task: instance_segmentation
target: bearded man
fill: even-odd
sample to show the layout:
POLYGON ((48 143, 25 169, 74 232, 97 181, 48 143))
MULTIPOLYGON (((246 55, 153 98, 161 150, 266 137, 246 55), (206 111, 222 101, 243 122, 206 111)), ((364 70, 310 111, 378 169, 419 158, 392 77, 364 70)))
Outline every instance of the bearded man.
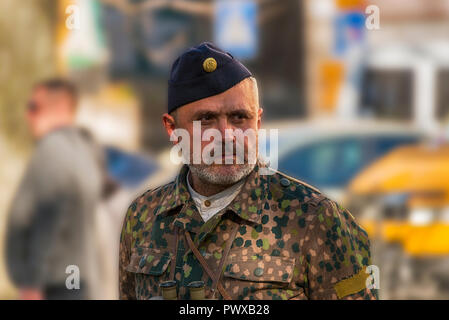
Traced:
POLYGON ((257 82, 247 68, 232 56, 210 43, 204 43, 186 51, 173 63, 168 92, 168 112, 162 116, 163 124, 173 143, 194 146, 183 150, 185 163, 174 181, 143 194, 130 205, 124 221, 120 242, 120 299, 148 299, 160 296, 168 297, 163 291, 170 287, 172 299, 198 299, 195 289, 201 287, 205 299, 377 299, 377 290, 369 286, 367 268, 370 264, 370 244, 366 232, 358 226, 349 212, 307 184, 270 169, 260 161, 254 161, 250 154, 257 154, 257 133, 261 126, 262 110, 259 106, 257 82), (239 142, 234 132, 255 132, 255 141, 247 136, 239 142), (222 139, 202 139, 208 129, 221 134, 222 139), (194 134, 196 124, 202 125, 200 134, 194 134), (208 153, 211 142, 214 149, 208 153), (180 130, 189 134, 180 135, 180 130), (243 155, 237 151, 244 149, 243 155))

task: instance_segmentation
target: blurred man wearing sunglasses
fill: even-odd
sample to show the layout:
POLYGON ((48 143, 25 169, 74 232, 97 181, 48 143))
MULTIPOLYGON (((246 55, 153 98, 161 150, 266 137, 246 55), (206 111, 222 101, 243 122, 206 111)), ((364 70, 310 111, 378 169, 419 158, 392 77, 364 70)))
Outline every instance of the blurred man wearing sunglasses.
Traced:
POLYGON ((89 271, 93 269, 88 263, 93 262, 89 245, 92 234, 93 213, 101 192, 101 170, 99 164, 99 150, 87 134, 74 126, 77 101, 76 88, 69 82, 63 79, 52 79, 38 84, 34 88, 27 108, 26 117, 31 133, 36 142, 36 147, 12 203, 8 218, 6 246, 9 273, 19 292, 19 299, 83 299, 88 297, 89 279, 89 271))

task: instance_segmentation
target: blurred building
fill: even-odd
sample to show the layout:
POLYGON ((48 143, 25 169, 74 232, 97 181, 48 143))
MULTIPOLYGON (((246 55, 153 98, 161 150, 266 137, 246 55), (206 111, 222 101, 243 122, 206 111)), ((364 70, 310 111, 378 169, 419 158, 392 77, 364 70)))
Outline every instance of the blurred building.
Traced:
POLYGON ((449 2, 444 0, 420 1, 395 1, 375 0, 371 1, 353 0, 319 0, 306 2, 308 75, 307 79, 310 113, 316 116, 329 115, 344 119, 361 117, 365 118, 386 119, 410 123, 431 132, 437 130, 443 119, 447 117, 447 84, 449 60, 449 40, 446 35, 449 28, 449 2), (365 21, 369 15, 365 11, 369 5, 376 5, 379 9, 380 29, 368 30, 365 25, 365 21))

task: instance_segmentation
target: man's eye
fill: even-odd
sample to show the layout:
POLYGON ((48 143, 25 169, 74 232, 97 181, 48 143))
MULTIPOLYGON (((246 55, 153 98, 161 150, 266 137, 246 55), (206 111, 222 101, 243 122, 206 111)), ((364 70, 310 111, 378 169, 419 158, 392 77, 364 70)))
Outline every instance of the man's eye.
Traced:
POLYGON ((242 114, 237 114, 232 116, 233 120, 237 120, 238 121, 243 120, 247 118, 246 115, 242 114))
POLYGON ((201 121, 210 121, 214 118, 213 117, 209 115, 206 115, 202 116, 198 119, 201 121))

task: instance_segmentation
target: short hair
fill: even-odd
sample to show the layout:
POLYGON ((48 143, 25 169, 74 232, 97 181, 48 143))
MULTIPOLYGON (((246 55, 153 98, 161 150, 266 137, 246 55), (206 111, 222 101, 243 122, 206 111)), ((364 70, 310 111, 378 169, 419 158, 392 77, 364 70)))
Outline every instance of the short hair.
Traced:
POLYGON ((170 116, 172 116, 176 124, 177 120, 177 115, 178 117, 177 113, 177 109, 174 110, 169 113, 170 116))
POLYGON ((66 79, 62 78, 49 78, 51 79, 44 80, 39 82, 35 84, 34 89, 41 87, 42 87, 50 91, 62 91, 68 94, 71 98, 73 100, 74 106, 76 106, 78 99, 78 90, 76 86, 70 81, 66 79))

